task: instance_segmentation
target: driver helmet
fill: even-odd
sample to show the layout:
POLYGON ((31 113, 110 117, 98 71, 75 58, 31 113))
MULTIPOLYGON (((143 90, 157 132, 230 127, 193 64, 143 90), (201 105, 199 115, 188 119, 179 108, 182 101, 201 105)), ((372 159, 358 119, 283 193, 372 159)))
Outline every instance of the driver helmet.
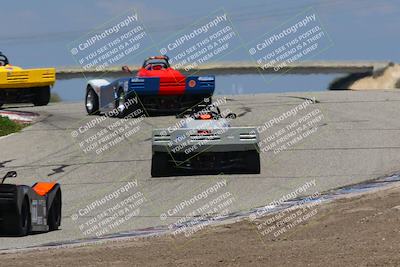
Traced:
POLYGON ((0 66, 4 66, 9 64, 9 63, 5 55, 0 51, 0 66))

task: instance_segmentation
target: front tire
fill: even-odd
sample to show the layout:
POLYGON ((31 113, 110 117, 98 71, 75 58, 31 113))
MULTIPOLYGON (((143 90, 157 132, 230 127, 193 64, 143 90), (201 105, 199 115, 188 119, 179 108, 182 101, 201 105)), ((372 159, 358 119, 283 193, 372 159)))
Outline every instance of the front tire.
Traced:
POLYGON ((50 87, 48 86, 46 87, 42 87, 35 89, 35 95, 33 100, 33 104, 36 106, 44 106, 48 104, 50 100, 50 87))
POLYGON ((85 105, 88 115, 99 115, 99 99, 96 93, 91 86, 88 86, 86 95, 85 100, 85 105))

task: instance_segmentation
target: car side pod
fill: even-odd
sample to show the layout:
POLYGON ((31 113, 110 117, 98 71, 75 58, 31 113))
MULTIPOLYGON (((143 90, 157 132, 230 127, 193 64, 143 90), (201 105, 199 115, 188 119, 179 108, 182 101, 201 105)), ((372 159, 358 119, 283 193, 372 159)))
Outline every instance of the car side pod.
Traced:
POLYGON ((0 234, 8 236, 24 236, 34 232, 40 233, 57 230, 61 224, 62 198, 60 185, 56 183, 40 182, 36 183, 31 187, 25 185, 5 184, 4 182, 6 178, 16 178, 17 172, 9 172, 4 176, 0 185, 0 234))

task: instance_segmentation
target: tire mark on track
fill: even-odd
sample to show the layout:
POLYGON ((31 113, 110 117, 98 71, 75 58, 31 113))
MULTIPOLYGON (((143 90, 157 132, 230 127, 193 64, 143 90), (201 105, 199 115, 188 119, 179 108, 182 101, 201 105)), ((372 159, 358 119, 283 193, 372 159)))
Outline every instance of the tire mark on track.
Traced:
POLYGON ((46 176, 51 176, 57 174, 62 173, 64 172, 64 168, 71 166, 69 165, 64 164, 60 165, 60 167, 52 169, 53 173, 50 173, 46 176))

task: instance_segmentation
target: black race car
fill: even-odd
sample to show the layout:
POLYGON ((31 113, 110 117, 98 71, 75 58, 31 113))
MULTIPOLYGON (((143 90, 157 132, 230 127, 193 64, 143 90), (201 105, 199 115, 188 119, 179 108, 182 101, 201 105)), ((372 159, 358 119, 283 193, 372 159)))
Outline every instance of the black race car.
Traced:
POLYGON ((58 183, 41 182, 35 183, 32 187, 24 185, 6 184, 3 182, 8 178, 13 178, 18 175, 14 170, 6 174, 2 179, 0 185, 0 234, 4 236, 24 236, 30 233, 45 232, 57 230, 61 223, 61 214, 62 206, 61 189, 58 183))

